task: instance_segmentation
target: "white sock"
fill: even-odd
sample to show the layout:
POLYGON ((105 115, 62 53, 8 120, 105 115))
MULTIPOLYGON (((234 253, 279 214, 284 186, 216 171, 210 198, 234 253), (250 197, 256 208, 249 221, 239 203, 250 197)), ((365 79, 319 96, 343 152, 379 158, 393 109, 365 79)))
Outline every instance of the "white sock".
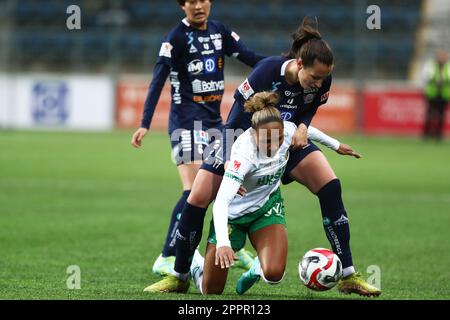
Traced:
POLYGON ((193 260, 191 266, 190 272, 195 285, 201 294, 203 294, 202 285, 203 274, 204 264, 204 259, 201 255, 197 249, 194 254, 193 260))
POLYGON ((203 293, 202 287, 203 273, 203 268, 199 268, 195 270, 197 271, 192 273, 192 278, 194 282, 195 286, 199 291, 202 295, 203 293))
POLYGON ((355 269, 354 266, 349 266, 351 267, 344 268, 343 271, 343 278, 347 277, 355 273, 355 269))
POLYGON ((204 264, 204 258, 200 253, 198 249, 196 249, 194 253, 193 260, 196 260, 199 264, 199 265, 203 266, 204 264))
POLYGON ((253 263, 250 269, 251 271, 254 275, 258 275, 260 276, 262 272, 261 271, 261 267, 258 256, 257 258, 256 256, 253 261, 253 263))

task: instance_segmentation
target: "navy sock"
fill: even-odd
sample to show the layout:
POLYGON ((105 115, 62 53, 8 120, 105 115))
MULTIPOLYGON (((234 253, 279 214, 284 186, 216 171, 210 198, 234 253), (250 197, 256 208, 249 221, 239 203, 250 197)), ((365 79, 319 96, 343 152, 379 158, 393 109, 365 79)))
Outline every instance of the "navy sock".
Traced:
POLYGON ((175 237, 182 211, 185 204, 190 193, 190 189, 186 191, 184 191, 181 197, 178 201, 173 210, 171 219, 164 246, 162 252, 162 256, 165 257, 171 256, 175 256, 176 253, 175 248, 175 241, 176 237, 175 237))
POLYGON ((334 179, 324 186, 317 194, 319 198, 322 213, 324 230, 335 254, 337 254, 341 261, 344 269, 353 265, 352 257, 350 247, 350 238, 349 221, 343 203, 341 185, 339 179, 334 179))
POLYGON ((187 202, 183 209, 176 236, 176 257, 174 269, 176 272, 184 274, 189 272, 190 267, 195 250, 201 241, 204 219, 206 214, 207 208, 202 208, 191 205, 187 202))

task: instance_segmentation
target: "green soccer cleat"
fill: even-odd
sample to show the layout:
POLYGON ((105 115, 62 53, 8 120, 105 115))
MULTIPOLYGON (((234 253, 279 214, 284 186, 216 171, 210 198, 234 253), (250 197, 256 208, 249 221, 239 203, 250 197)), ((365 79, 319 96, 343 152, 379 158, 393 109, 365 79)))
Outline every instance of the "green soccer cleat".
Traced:
POLYGON ((347 277, 342 279, 338 284, 338 290, 340 293, 347 294, 355 293, 364 296, 368 297, 373 296, 377 297, 381 294, 381 290, 371 285, 362 279, 361 274, 358 272, 347 277))
POLYGON ((251 268, 254 258, 254 254, 244 248, 242 248, 242 249, 236 252, 235 254, 238 259, 239 260, 235 261, 232 267, 237 268, 241 268, 245 270, 249 270, 251 268))
POLYGON ((175 256, 163 257, 161 253, 154 263, 152 268, 152 272, 157 275, 162 276, 164 276, 171 275, 174 268, 175 258, 175 256))
POLYGON ((184 281, 173 275, 168 275, 161 280, 145 288, 143 292, 158 293, 187 293, 190 283, 189 279, 184 281))
POLYGON ((259 272, 258 274, 255 270, 257 266, 259 270, 260 269, 260 265, 259 260, 257 257, 252 264, 250 269, 246 272, 242 274, 237 283, 236 288, 236 292, 240 295, 244 294, 247 291, 257 282, 259 281, 260 277, 259 272))

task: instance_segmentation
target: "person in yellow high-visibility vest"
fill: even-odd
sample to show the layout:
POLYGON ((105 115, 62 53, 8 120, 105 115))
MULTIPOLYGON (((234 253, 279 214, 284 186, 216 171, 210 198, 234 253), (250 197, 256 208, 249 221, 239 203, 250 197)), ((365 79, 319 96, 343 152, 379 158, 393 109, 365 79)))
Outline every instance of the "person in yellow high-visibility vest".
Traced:
POLYGON ((450 64, 448 56, 448 53, 441 49, 437 50, 437 51, 434 59, 426 63, 424 71, 424 79, 425 81, 424 94, 428 104, 428 108, 426 114, 423 134, 425 138, 434 138, 439 140, 442 139, 445 119, 445 114, 446 108, 450 100, 450 64))

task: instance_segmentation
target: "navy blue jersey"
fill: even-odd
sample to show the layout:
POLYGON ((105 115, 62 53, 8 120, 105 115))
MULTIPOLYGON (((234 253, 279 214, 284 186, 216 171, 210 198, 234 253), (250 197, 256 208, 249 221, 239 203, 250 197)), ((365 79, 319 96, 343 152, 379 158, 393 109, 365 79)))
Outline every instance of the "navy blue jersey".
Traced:
POLYGON ((248 129, 251 125, 251 113, 244 112, 244 103, 255 93, 263 91, 273 91, 278 93, 280 98, 277 108, 280 112, 284 121, 289 121, 294 122, 297 126, 302 122, 308 127, 318 108, 327 102, 331 85, 332 79, 331 75, 324 80, 321 88, 311 89, 304 89, 298 84, 292 85, 288 84, 285 78, 285 71, 287 64, 292 60, 281 56, 269 57, 259 62, 250 75, 239 87, 234 94, 235 101, 225 126, 226 129, 236 129, 240 128, 244 130, 248 129))
POLYGON ((154 71, 153 78, 144 107, 144 113, 141 127, 149 128, 161 91, 168 76, 170 76, 172 100, 169 121, 169 133, 181 128, 191 131, 194 127, 194 121, 202 121, 203 130, 220 127, 222 123, 220 112, 220 106, 224 90, 224 55, 232 56, 252 67, 264 57, 256 54, 249 50, 242 42, 237 34, 221 23, 216 21, 208 21, 206 30, 194 29, 185 18, 166 36, 162 44, 154 71))

